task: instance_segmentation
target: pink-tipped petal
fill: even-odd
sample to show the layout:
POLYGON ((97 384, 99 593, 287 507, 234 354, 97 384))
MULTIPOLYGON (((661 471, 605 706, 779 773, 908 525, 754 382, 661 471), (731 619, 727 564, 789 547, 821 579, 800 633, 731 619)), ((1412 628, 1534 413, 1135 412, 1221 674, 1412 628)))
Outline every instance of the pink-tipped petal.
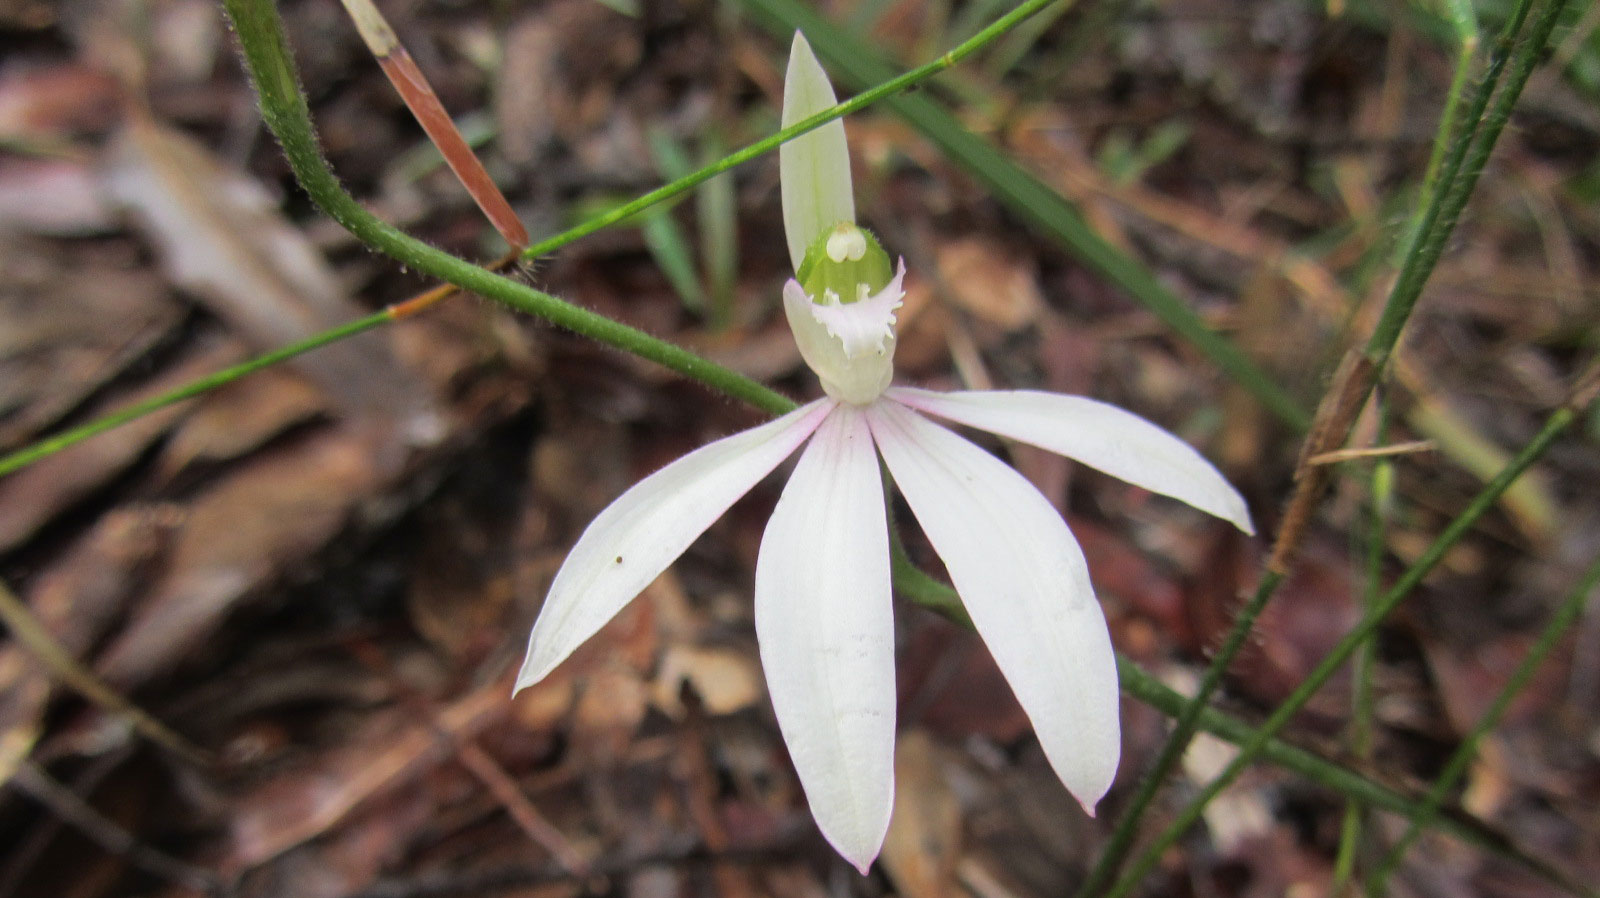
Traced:
POLYGON ((762 662, 779 725, 819 829, 838 852, 864 873, 878 854, 888 828, 893 799, 893 748, 896 702, 889 552, 880 471, 871 436, 860 409, 842 404, 831 413, 803 454, 764 532, 756 573, 755 617, 762 662))
POLYGON ((1110 787, 1120 756, 1118 676, 1106 622, 1093 593, 1082 551, 1057 512, 1031 484, 1003 462, 961 437, 893 401, 881 401, 866 412, 874 438, 895 481, 947 570, 975 625, 1028 717, 1056 774, 1081 804, 1091 809, 1110 787))
POLYGON ((1255 532, 1244 499, 1206 459, 1182 440, 1153 423, 1120 408, 1088 398, 1036 391, 971 391, 946 393, 910 388, 892 388, 888 397, 934 416, 1027 443, 1070 458, 1152 492, 1173 498, 1232 523, 1247 535, 1255 532))
POLYGON ((518 690, 542 679, 647 586, 735 502, 793 452, 814 432, 836 403, 828 399, 816 401, 768 423, 714 442, 681 458, 636 484, 610 505, 588 526, 558 571, 531 634, 528 653, 515 685, 518 690))

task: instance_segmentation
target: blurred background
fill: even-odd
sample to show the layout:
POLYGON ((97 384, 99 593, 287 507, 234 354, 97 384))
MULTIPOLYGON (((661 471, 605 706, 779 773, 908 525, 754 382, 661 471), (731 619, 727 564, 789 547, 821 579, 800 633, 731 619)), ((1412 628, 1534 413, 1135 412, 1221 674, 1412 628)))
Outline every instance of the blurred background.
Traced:
MULTIPOLYGON (((899 804, 880 865, 862 879, 823 843, 807 812, 764 695, 750 614, 754 559, 776 486, 759 487, 568 664, 513 702, 509 682, 549 578, 587 521, 631 483, 688 450, 762 419, 693 382, 470 296, 276 366, 0 477, 0 577, 43 625, 37 639, 0 643, 0 896, 767 895, 1058 896, 1077 886, 1165 731, 1167 717, 1128 698, 1120 782, 1091 821, 1056 781, 981 642, 927 610, 899 603, 899 804), (89 699, 46 665, 94 673, 112 692, 89 699)), ((1079 209, 1095 235, 1139 264, 1254 361, 1309 415, 1345 347, 1364 338, 1389 286, 1455 64, 1453 33, 1431 3, 1081 0, 1055 5, 919 91, 1079 209)), ((266 129, 213 0, 3 0, 0 13, 0 449, 9 450, 414 295, 432 284, 358 245, 300 192, 266 129)), ((1600 5, 1576 2, 1533 78, 1427 291, 1382 395, 1388 427, 1365 415, 1352 444, 1426 440, 1429 448, 1400 456, 1376 576, 1391 579, 1533 434, 1593 356, 1600 322, 1600 5)), ((1122 405, 1185 436, 1240 485, 1268 536, 1290 491, 1300 434, 1143 306, 903 119, 878 107, 848 119, 860 217, 911 270, 897 359, 902 383, 1080 392, 1122 405)), ((537 240, 776 131, 786 38, 739 3, 704 0, 404 0, 382 9, 537 240)), ((1291 727, 1290 741, 1418 796, 1600 550, 1600 420, 1591 411, 1451 554, 1376 640, 1370 744, 1351 740, 1352 677, 1339 675, 1291 727)), ((529 284, 683 344, 800 399, 817 394, 778 309, 787 262, 772 155, 517 271, 529 284)), ((1264 542, 1051 455, 990 441, 1061 508, 1084 546, 1119 649, 1180 691, 1189 690, 1261 569, 1264 542)), ((1513 706, 1448 804, 1581 883, 1600 878, 1600 619, 1584 614, 1513 706)), ((381 217, 450 251, 488 263, 505 249, 410 116, 336 2, 280 3, 327 156, 348 187, 381 217)), ((1329 895, 1346 799, 1263 764, 1226 791, 1144 887, 1151 896, 1329 895)), ((1368 582, 1368 464, 1342 469, 1287 584, 1233 670, 1222 706, 1247 721, 1269 712, 1358 618, 1368 582)), ((1009 8, 993 0, 841 0, 818 7, 899 71, 935 57, 1009 8)), ((1457 839, 1426 836, 1392 881, 1393 895, 1561 895, 1547 879, 1457 839)), ((1230 756, 1227 744, 1201 736, 1145 824, 1151 834, 1230 756)), ((1358 870, 1404 829, 1396 817, 1365 815, 1358 870)), ((1486 46, 1509 3, 1480 6, 1486 46)), ((906 532, 912 556, 938 570, 919 533, 906 532)))

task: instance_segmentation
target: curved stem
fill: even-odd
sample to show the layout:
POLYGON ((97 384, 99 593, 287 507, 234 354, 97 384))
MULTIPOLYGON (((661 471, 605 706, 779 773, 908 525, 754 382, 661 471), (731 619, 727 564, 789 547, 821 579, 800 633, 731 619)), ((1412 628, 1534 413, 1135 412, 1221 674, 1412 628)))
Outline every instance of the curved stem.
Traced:
POLYGON ((655 362, 775 415, 794 408, 793 401, 761 384, 680 347, 439 250, 395 228, 370 213, 343 188, 322 155, 314 134, 309 108, 300 89, 279 16, 271 0, 223 0, 261 103, 263 118, 283 148, 297 181, 319 207, 364 243, 421 272, 627 352, 655 362))
MULTIPOLYGON (((684 193, 742 163, 772 151, 781 144, 838 117, 853 113, 897 92, 911 88, 991 42, 1054 0, 1036 0, 1022 5, 939 58, 878 85, 811 118, 787 128, 574 227, 519 251, 522 257, 531 258, 551 252, 684 193)), ((150 413, 208 392, 256 371, 405 316, 405 303, 336 327, 181 386, 169 392, 27 445, 0 457, 0 477, 13 472, 54 453, 150 413)), ((291 63, 276 64, 272 52, 263 52, 262 61, 298 94, 291 63)), ((327 169, 313 142, 307 148, 313 158, 305 162, 309 167, 327 169)), ((309 111, 284 110, 290 119, 308 119, 309 111)), ((784 409, 775 402, 769 411, 780 412, 784 409)), ((539 313, 507 299, 508 304, 539 313)))

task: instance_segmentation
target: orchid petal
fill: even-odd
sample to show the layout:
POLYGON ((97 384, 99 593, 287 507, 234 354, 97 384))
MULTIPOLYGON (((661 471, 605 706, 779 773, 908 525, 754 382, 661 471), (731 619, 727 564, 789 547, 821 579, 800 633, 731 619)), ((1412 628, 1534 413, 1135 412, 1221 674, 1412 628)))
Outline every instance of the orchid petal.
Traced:
POLYGON ((893 401, 881 401, 866 411, 875 441, 895 481, 942 561, 976 628, 1033 724, 1045 753, 1060 779, 1089 812, 1112 783, 1120 753, 1118 678, 1106 621, 1092 590, 1082 550, 1050 503, 1016 471, 974 444, 893 401))
POLYGON ((584 532, 556 574, 530 638, 528 654, 515 685, 519 690, 540 680, 613 617, 688 548, 695 539, 808 438, 836 404, 829 398, 808 404, 773 421, 714 442, 678 459, 635 485, 600 513, 584 532))
POLYGON ((820 831, 841 854, 864 873, 881 850, 893 802, 893 749, 896 701, 889 551, 880 471, 870 432, 860 409, 842 404, 828 416, 803 454, 767 526, 760 549, 755 582, 755 619, 761 656, 777 720, 820 831))
MULTIPOLYGON (((857 301, 826 304, 808 302, 807 310, 841 345, 847 359, 854 359, 865 355, 885 353, 890 341, 895 338, 896 311, 903 305, 905 268, 903 258, 892 281, 876 294, 862 296, 857 301)), ((862 284, 861 291, 865 295, 868 289, 862 284)))
MULTIPOLYGON (((811 244, 827 230, 842 222, 854 223, 855 216, 848 150, 843 122, 837 118, 780 146, 780 182, 785 232, 793 266, 798 271, 811 244)), ((781 127, 786 128, 838 104, 827 76, 802 33, 795 32, 784 85, 781 127)))
POLYGON ((904 404, 935 416, 1055 452, 1150 491, 1176 499, 1228 521, 1247 534, 1255 533, 1244 499, 1211 464, 1187 443, 1147 420, 1115 406, 1087 398, 1034 391, 974 391, 945 393, 909 388, 893 388, 886 395, 904 404))

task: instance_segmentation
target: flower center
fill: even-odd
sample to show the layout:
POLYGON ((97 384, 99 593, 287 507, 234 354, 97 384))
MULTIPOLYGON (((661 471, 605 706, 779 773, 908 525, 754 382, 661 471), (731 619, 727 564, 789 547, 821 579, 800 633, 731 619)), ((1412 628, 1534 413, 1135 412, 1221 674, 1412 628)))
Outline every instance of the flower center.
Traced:
POLYGON ((820 235, 810 246, 798 272, 798 280, 812 302, 821 305, 849 304, 879 293, 893 278, 893 270, 889 257, 872 234, 850 222, 841 222, 820 235))

